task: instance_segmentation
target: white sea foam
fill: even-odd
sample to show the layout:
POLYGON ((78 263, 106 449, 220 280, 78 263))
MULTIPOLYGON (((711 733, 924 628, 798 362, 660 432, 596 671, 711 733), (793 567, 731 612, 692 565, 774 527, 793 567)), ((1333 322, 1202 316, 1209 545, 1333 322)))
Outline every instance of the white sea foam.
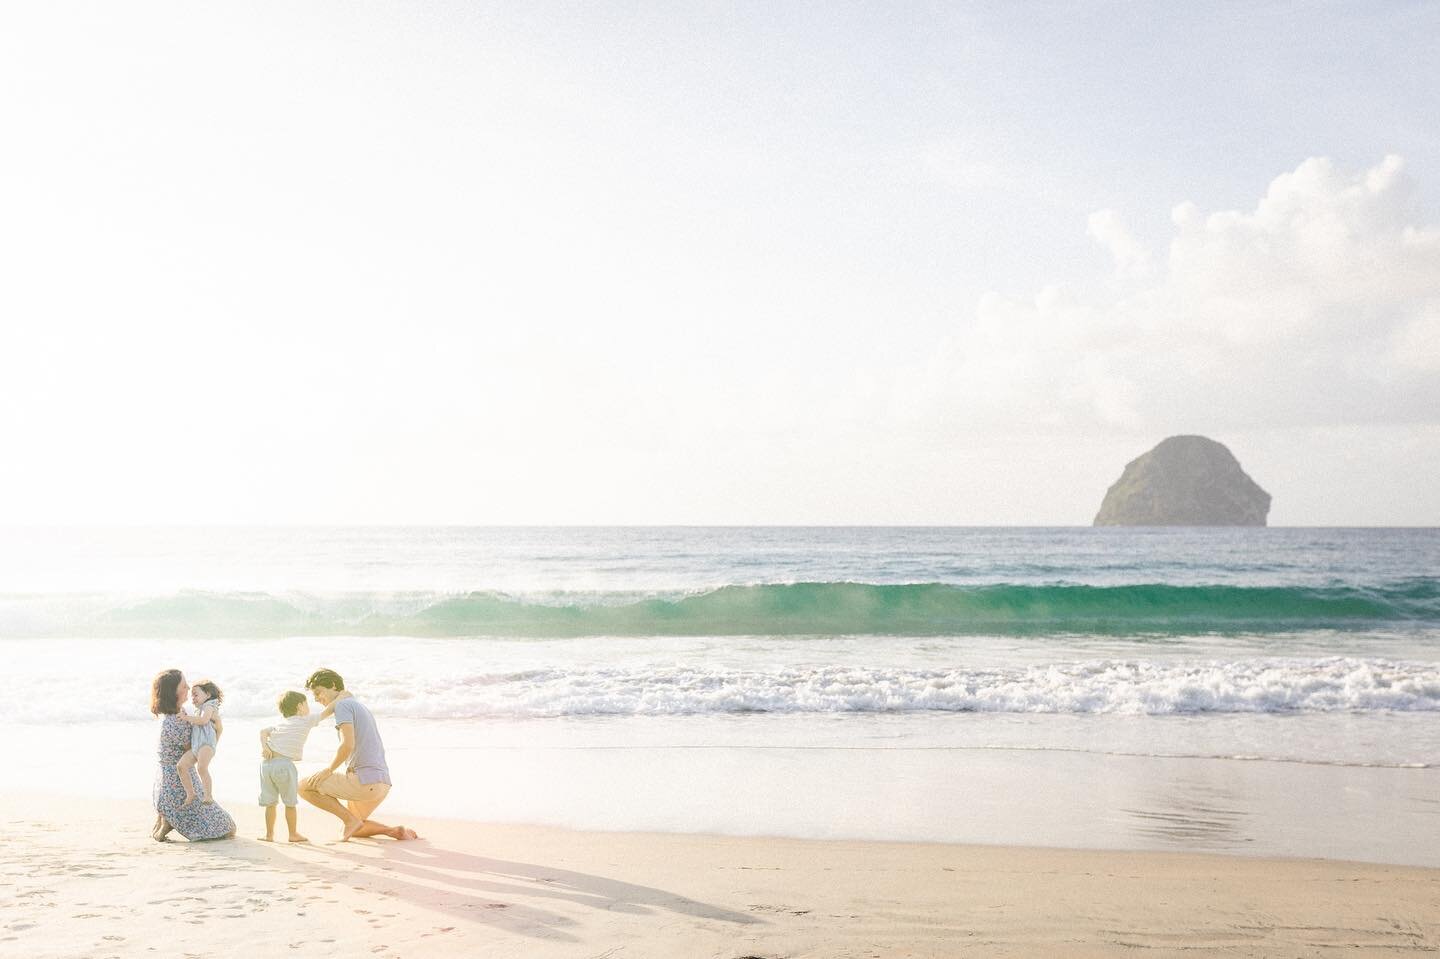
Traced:
POLYGON ((511 674, 461 676, 431 684, 428 696, 395 705, 418 714, 456 716, 676 715, 706 713, 966 712, 1172 714, 1403 710, 1440 710, 1440 666, 1332 657, 1317 661, 1269 660, 1186 664, 1106 660, 1009 669, 917 670, 836 666, 763 670, 662 667, 639 669, 543 669, 511 674))
MULTIPOLYGON (((872 663, 763 665, 740 657, 712 665, 635 661, 614 665, 593 662, 557 665, 555 656, 498 670, 474 657, 404 657, 382 666, 372 659, 359 684, 373 707, 396 717, 462 719, 498 717, 637 716, 757 713, 889 713, 954 712, 1153 715, 1408 711, 1440 711, 1440 664, 1354 657, 1199 660, 1109 658, 997 667, 876 666, 872 663)), ((148 674, 117 663, 71 660, 18 679, 45 693, 0 699, 0 721, 113 721, 143 716, 148 694, 148 674), (77 698, 65 692, 89 686, 90 692, 77 698)), ((279 653, 290 644, 249 644, 227 648, 218 659, 211 643, 206 671, 225 688, 227 716, 270 716, 278 693, 301 684, 303 669, 279 653)), ((342 661, 329 649, 310 647, 306 662, 342 661)), ((169 655, 154 649, 151 662, 164 664, 169 655)))

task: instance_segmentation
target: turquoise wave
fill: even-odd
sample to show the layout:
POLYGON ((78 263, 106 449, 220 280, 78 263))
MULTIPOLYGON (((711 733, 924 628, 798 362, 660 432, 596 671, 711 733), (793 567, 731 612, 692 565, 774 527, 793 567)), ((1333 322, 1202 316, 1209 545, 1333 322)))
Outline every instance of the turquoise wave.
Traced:
POLYGON ((1301 629, 1412 626, 1440 626, 1440 580, 1420 579, 1375 586, 1275 587, 1147 584, 1113 586, 808 583, 724 586, 704 593, 664 596, 552 594, 542 597, 519 597, 490 592, 314 595, 190 591, 121 603, 96 597, 4 597, 0 605, 0 636, 178 637, 397 636, 437 637, 504 636, 526 637, 760 635, 862 635, 1117 634, 1292 631, 1301 629))

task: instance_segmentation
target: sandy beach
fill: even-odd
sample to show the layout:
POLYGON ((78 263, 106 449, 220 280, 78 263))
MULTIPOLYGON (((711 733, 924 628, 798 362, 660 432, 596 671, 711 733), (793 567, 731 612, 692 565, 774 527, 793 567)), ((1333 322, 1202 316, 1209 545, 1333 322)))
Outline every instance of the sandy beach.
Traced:
POLYGON ((1260 956, 1391 955, 1440 949, 1440 870, 1316 860, 1271 860, 1211 855, 597 832, 438 820, 411 821, 423 840, 331 843, 314 816, 301 818, 315 842, 309 845, 261 844, 259 810, 236 808, 241 838, 211 844, 155 843, 147 837, 152 814, 145 802, 0 796, 8 840, 0 850, 0 955, 37 957, 306 955, 579 957, 1028 956, 1211 955, 1260 956))

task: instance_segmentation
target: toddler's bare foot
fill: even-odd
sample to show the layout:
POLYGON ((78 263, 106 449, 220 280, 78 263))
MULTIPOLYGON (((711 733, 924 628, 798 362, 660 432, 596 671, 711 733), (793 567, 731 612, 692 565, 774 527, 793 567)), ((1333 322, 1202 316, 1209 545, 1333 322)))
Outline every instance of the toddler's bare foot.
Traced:
POLYGON ((263 836, 257 837, 258 841, 267 842, 273 842, 274 840, 272 835, 265 835, 263 836))
POLYGON ((292 834, 289 838, 289 843, 308 843, 309 841, 307 837, 297 834, 292 834))

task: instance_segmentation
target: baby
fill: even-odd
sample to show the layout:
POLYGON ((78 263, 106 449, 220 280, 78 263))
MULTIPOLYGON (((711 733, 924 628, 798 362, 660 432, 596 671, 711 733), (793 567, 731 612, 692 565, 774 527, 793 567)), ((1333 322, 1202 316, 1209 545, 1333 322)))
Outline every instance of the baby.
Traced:
POLYGON ((302 759, 304 745, 310 731, 321 721, 333 714, 334 706, 330 706, 318 715, 311 717, 306 694, 289 690, 278 699, 277 706, 283 719, 282 723, 261 730, 262 762, 260 772, 261 785, 259 803, 265 810, 265 835, 259 839, 268 842, 274 841, 277 801, 283 800, 290 843, 301 843, 309 841, 297 831, 298 773, 295 762, 302 759))
POLYGON ((191 687, 191 699, 198 712, 194 715, 181 711, 180 716, 192 725, 191 736, 191 748, 182 755, 176 766, 186 798, 179 808, 184 809, 194 804, 197 798, 193 788, 191 770, 198 767, 203 790, 202 802, 210 802, 213 794, 209 765, 214 756, 222 723, 219 717, 219 709, 224 694, 212 680, 201 680, 191 687))

